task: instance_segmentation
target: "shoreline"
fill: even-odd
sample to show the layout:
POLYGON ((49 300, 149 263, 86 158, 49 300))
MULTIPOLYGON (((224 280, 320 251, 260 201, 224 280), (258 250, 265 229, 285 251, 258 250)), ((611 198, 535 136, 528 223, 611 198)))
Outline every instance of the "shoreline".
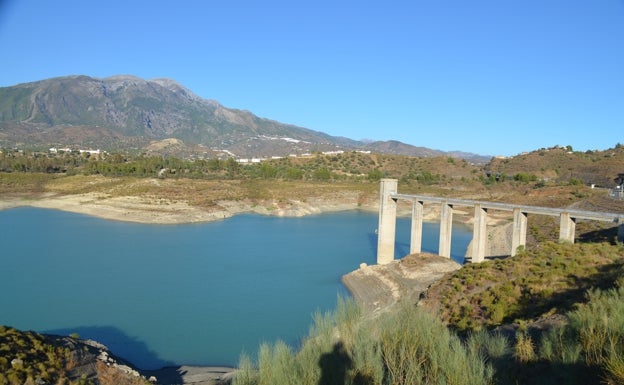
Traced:
MULTIPOLYGON (((300 217, 326 213, 356 210, 371 212, 378 212, 378 199, 363 203, 349 197, 331 198, 316 197, 309 198, 304 201, 294 200, 278 203, 273 200, 264 200, 259 202, 247 200, 219 200, 217 207, 205 208, 191 205, 184 201, 175 201, 139 196, 112 196, 103 193, 63 194, 44 193, 38 196, 26 195, 17 195, 10 197, 0 197, 0 211, 21 207, 29 207, 51 209, 87 215, 108 220, 146 224, 164 224, 162 225, 201 223, 223 220, 238 214, 256 214, 281 217, 300 217)), ((423 216, 426 222, 436 222, 440 215, 438 207, 428 207, 423 216)), ((401 206, 397 208, 397 217, 411 217, 411 207, 401 206)), ((470 218, 463 215, 456 215, 453 222, 464 224, 472 223, 470 218)))
POLYGON ((180 366, 162 367, 164 368, 153 370, 141 370, 142 374, 147 378, 154 377, 159 385, 176 385, 180 384, 203 385, 215 385, 231 383, 237 369, 232 367, 222 366, 203 366, 181 365, 180 366))
POLYGON ((185 202, 178 201, 174 202, 136 196, 128 196, 112 197, 106 194, 96 193, 85 193, 83 194, 64 195, 46 194, 37 197, 27 196, 6 197, 0 198, 0 211, 14 208, 25 207, 52 209, 87 215, 103 219, 109 220, 147 224, 185 224, 211 222, 226 219, 238 214, 256 214, 283 217, 298 217, 333 212, 353 210, 376 211, 377 205, 363 205, 343 200, 330 201, 326 199, 311 199, 306 202, 292 201, 285 207, 276 207, 273 201, 257 203, 243 200, 239 201, 220 201, 218 206, 210 209, 190 205, 185 202))

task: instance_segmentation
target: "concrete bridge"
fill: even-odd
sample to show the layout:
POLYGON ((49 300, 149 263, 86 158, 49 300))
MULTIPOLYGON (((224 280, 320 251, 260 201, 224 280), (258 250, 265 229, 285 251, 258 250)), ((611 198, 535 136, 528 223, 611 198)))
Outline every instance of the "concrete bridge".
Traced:
POLYGON ((411 235, 410 240, 410 254, 421 252, 423 217, 423 208, 425 203, 439 204, 441 208, 440 220, 439 255, 450 258, 453 214, 453 206, 474 207, 473 247, 472 262, 482 262, 485 258, 485 254, 487 238, 487 219, 488 209, 513 212, 513 228, 510 255, 515 255, 518 247, 526 245, 527 225, 527 218, 528 214, 555 216, 560 218, 560 226, 559 237, 560 241, 574 242, 576 219, 612 222, 618 224, 618 241, 624 241, 624 214, 607 213, 509 204, 427 196, 402 194, 397 193, 398 180, 394 179, 382 179, 380 187, 380 201, 378 235, 377 264, 387 264, 394 260, 394 256, 397 200, 412 201, 411 235))

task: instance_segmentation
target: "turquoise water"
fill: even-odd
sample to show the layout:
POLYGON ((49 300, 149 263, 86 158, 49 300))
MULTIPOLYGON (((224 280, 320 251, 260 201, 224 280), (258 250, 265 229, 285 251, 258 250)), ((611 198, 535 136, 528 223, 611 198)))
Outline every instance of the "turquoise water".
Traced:
MULTIPOLYGON (((251 215, 240 215, 220 222, 186 225, 148 225, 109 221, 87 216, 46 209, 18 208, 0 212, 0 323, 25 330, 62 334, 79 333, 82 338, 92 338, 104 343, 116 353, 144 370, 182 364, 199 365, 235 365, 242 351, 255 354, 260 343, 281 339, 295 346, 307 332, 315 310, 327 311, 334 308, 338 294, 348 295, 340 281, 341 276, 357 268, 361 262, 375 264, 377 214, 355 211, 296 218, 282 218, 251 215)), ((452 255, 461 261, 472 234, 469 228, 454 226, 452 255)), ((409 253, 409 220, 399 218, 397 226, 397 257, 409 253)), ((423 251, 437 252, 438 224, 425 223, 423 251)))

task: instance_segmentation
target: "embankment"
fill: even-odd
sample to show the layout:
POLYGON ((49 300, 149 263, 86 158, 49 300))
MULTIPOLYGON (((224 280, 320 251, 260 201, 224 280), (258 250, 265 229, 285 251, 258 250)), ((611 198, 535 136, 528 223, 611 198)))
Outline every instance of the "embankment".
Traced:
POLYGON ((409 255, 385 265, 378 265, 368 266, 364 264, 358 269, 343 276, 342 281, 349 290, 358 303, 371 312, 379 312, 389 307, 404 298, 412 299, 415 303, 422 293, 433 283, 448 273, 458 269, 462 266, 448 258, 426 253, 409 255))

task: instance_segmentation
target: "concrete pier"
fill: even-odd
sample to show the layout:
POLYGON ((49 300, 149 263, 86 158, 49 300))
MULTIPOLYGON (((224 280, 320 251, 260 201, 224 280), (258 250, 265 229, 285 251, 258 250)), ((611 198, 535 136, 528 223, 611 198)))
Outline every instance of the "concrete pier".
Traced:
POLYGON ((570 212, 562 212, 560 215, 560 227, 559 240, 567 242, 574 243, 575 231, 576 224, 575 222, 575 218, 571 217, 570 212))
POLYGON ((380 188, 380 197, 379 218, 378 235, 377 264, 386 264, 394 261, 395 240, 396 218, 396 200, 391 196, 397 192, 398 181, 394 179, 381 179, 380 188))
POLYGON ((439 250, 438 255, 445 257, 450 258, 451 254, 452 225, 453 213, 453 206, 446 202, 442 202, 441 207, 440 231, 439 240, 439 250))
POLYGON ((509 204, 417 195, 399 194, 397 191, 398 181, 394 179, 382 179, 380 187, 380 202, 377 259, 377 264, 386 264, 394 261, 394 252, 396 225, 396 208, 398 200, 407 200, 412 202, 412 214, 410 242, 410 253, 420 253, 422 246, 423 212, 425 203, 435 203, 441 205, 439 248, 438 255, 450 258, 452 234, 453 206, 474 207, 473 249, 472 262, 482 262, 485 258, 485 253, 487 242, 487 225, 488 209, 513 212, 513 228, 510 255, 515 255, 519 247, 526 246, 528 214, 556 216, 560 217, 560 230, 559 237, 560 241, 573 243, 575 238, 576 220, 580 219, 612 222, 618 224, 618 240, 624 243, 624 214, 585 211, 509 204))
POLYGON ((512 244, 511 248, 510 255, 513 256, 517 253, 519 247, 526 247, 527 227, 527 213, 523 212, 518 208, 513 208, 513 223, 512 240, 512 244))
POLYGON ((410 254, 420 253, 422 249, 422 238, 423 222, 424 202, 416 200, 413 201, 412 212, 410 246, 410 254))
POLYGON ((473 242, 473 247, 472 262, 475 263, 482 262, 485 258, 485 254, 487 242, 487 209, 483 208, 481 204, 476 204, 474 213, 473 242))

